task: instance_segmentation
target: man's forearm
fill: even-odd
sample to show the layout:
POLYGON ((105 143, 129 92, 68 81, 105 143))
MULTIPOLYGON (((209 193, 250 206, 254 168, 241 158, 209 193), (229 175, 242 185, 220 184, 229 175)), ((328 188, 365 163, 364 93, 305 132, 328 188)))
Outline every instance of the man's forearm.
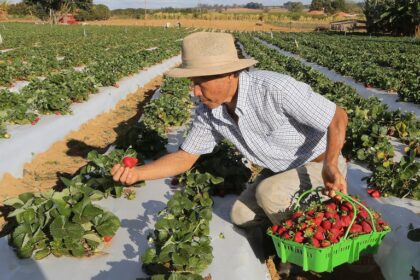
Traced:
POLYGON ((344 144, 346 131, 348 120, 347 114, 341 107, 337 106, 336 111, 329 127, 328 126, 327 139, 327 146, 325 156, 324 163, 328 165, 337 165, 337 161, 340 154, 342 148, 344 144))
POLYGON ((199 157, 199 155, 190 154, 182 150, 164 156, 155 161, 145 165, 136 168, 139 180, 150 180, 163 178, 177 175, 182 173, 190 169, 195 162, 199 157))

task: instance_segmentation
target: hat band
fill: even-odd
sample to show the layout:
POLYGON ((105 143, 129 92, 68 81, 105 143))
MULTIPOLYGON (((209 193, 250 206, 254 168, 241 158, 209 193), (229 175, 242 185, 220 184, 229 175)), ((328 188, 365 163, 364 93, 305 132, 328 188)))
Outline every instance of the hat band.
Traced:
POLYGON ((215 67, 237 62, 240 60, 236 57, 237 58, 230 56, 228 57, 224 55, 225 56, 213 56, 199 57, 191 59, 182 58, 182 62, 183 61, 182 67, 185 68, 200 68, 215 67))

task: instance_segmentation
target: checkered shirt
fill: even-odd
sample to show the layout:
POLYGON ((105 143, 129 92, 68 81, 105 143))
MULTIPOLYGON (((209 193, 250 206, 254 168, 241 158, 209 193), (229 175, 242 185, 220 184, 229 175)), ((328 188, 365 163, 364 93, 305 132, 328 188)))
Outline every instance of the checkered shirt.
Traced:
POLYGON ((239 79, 238 99, 235 111, 238 117, 238 124, 232 119, 224 105, 211 110, 201 103, 196 110, 196 115, 186 138, 181 147, 185 151, 192 154, 204 154, 211 153, 218 142, 225 138, 234 144, 245 157, 252 162, 275 172, 281 172, 301 166, 325 152, 327 141, 327 129, 335 113, 336 108, 335 104, 312 90, 307 84, 297 81, 289 76, 274 72, 256 70, 251 72, 241 72, 239 79))

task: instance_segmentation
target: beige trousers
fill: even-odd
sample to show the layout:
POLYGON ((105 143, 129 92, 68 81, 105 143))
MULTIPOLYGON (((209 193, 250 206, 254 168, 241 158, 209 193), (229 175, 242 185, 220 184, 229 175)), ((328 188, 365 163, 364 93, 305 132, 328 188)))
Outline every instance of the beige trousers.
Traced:
MULTIPOLYGON (((264 170, 257 180, 245 190, 241 194, 235 202, 232 208, 231 215, 231 219, 234 224, 241 227, 246 227, 263 226, 269 223, 278 224, 285 216, 295 197, 304 191, 314 187, 323 186, 322 171, 323 161, 318 163, 314 162, 310 162, 303 166, 277 174, 264 170)), ((338 162, 338 167, 343 176, 346 177, 347 171, 347 166, 345 158, 340 155, 338 162)))

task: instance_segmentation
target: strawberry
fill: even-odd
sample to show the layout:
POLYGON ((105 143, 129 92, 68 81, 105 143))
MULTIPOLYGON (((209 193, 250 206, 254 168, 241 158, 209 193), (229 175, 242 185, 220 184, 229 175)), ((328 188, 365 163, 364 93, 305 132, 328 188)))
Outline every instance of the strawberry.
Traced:
POLYGON ((301 212, 296 212, 292 215, 292 219, 296 219, 303 215, 303 213, 301 212))
POLYGON ((347 201, 343 203, 343 207, 344 206, 350 210, 348 211, 353 211, 353 207, 351 203, 347 201))
POLYGON ((40 117, 36 117, 31 123, 31 125, 33 125, 37 124, 37 123, 40 119, 40 117))
POLYGON ((350 229, 350 233, 358 233, 362 232, 363 229, 361 225, 359 224, 355 224, 357 223, 353 224, 351 228, 350 229))
POLYGON ((342 226, 347 227, 350 225, 351 221, 351 220, 350 216, 346 215, 343 216, 342 215, 340 219, 342 226))
POLYGON ((327 240, 323 240, 321 243, 321 247, 327 247, 331 245, 331 242, 327 240))
POLYGON ((279 227, 277 231, 278 234, 281 235, 286 231, 286 229, 283 225, 279 225, 279 227))
POLYGON ((375 198, 380 198, 381 196, 381 195, 380 191, 376 190, 374 190, 370 195, 375 198))
POLYGON ((110 242, 112 240, 113 236, 104 236, 103 239, 105 242, 110 242))
POLYGON ((361 225, 362 227, 363 232, 366 233, 370 233, 372 230, 371 224, 370 223, 366 221, 362 221, 361 225))
POLYGON ((54 114, 57 115, 61 115, 61 112, 59 111, 55 111, 54 114))
POLYGON ((312 227, 308 227, 310 228, 306 228, 304 232, 304 236, 307 237, 312 237, 314 233, 314 231, 312 227))
POLYGON ((319 248, 321 245, 319 241, 320 240, 318 240, 315 238, 311 238, 311 243, 314 247, 319 248))
POLYGON ((313 219, 313 225, 319 226, 321 223, 322 222, 322 218, 320 217, 313 219))
POLYGON ((303 230, 307 228, 307 223, 305 222, 303 222, 299 224, 298 228, 301 230, 303 230))
POLYGON ((323 218, 324 217, 324 213, 323 212, 319 212, 315 214, 315 218, 323 218))
POLYGON ((331 225, 332 226, 330 221, 328 220, 324 220, 326 221, 322 221, 321 226, 326 230, 327 230, 331 229, 331 225))
POLYGON ((120 87, 118 83, 116 83, 115 82, 114 87, 119 88, 120 87))
POLYGON ((334 218, 336 213, 335 211, 333 212, 329 212, 328 210, 326 213, 325 211, 325 216, 327 219, 334 218))
POLYGON ((358 218, 362 219, 366 219, 368 216, 368 214, 366 210, 364 209, 360 211, 357 216, 358 216, 358 218))
POLYGON ((130 168, 134 167, 137 164, 138 160, 139 159, 132 157, 124 157, 122 161, 125 167, 129 167, 130 168))
POLYGON ((289 228, 293 226, 293 221, 290 219, 285 221, 285 225, 288 229, 289 228))
POLYGON ((320 241, 324 240, 325 238, 322 232, 318 230, 317 230, 314 235, 314 239, 315 238, 320 241))
POLYGON ((328 203, 325 207, 327 211, 336 211, 337 207, 337 205, 335 203, 331 202, 332 203, 328 203))
POLYGON ((342 212, 346 212, 346 213, 350 212, 350 209, 345 206, 346 205, 341 205, 340 208, 341 213, 342 212))
POLYGON ((299 232, 296 232, 294 239, 294 241, 298 243, 302 243, 304 241, 304 237, 302 232, 301 231, 297 231, 299 232))
POLYGON ((272 232, 275 233, 278 231, 279 226, 277 225, 273 225, 271 228, 272 232))
POLYGON ((282 236, 284 239, 290 239, 291 237, 289 233, 288 232, 284 232, 282 236))
POLYGON ((312 210, 308 210, 306 213, 307 215, 312 216, 314 214, 315 210, 311 209, 312 210))

